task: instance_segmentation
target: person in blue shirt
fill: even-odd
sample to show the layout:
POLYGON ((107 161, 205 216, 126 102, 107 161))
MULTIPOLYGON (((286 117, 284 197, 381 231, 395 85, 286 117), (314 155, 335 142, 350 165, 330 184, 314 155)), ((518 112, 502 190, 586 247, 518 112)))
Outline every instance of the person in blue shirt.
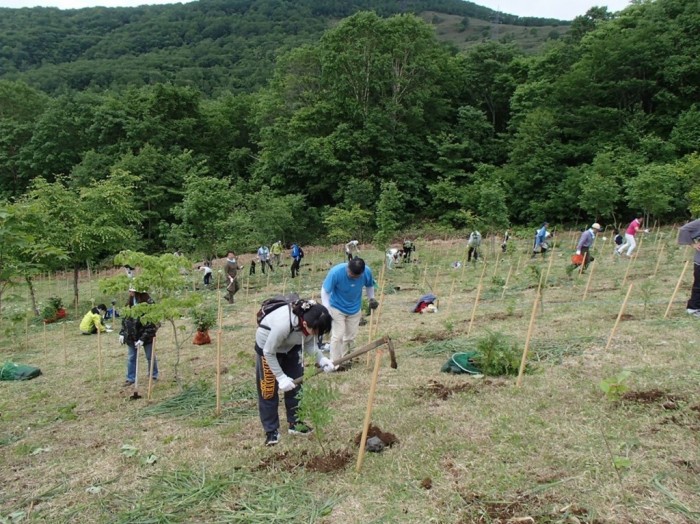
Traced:
POLYGON ((536 254, 541 253, 544 258, 544 256, 549 246, 546 241, 548 236, 549 236, 547 230, 548 222, 545 221, 540 229, 537 230, 534 241, 532 257, 536 257, 536 254))
POLYGON ((345 353, 356 337, 361 317, 362 292, 365 288, 370 308, 375 310, 378 306, 378 302, 374 297, 374 280, 370 268, 366 266, 363 259, 356 257, 348 262, 336 265, 330 269, 323 283, 321 293, 322 304, 330 311, 332 320, 330 356, 332 361, 338 361, 345 353))
POLYGON ((302 259, 304 255, 303 251, 297 243, 292 244, 291 255, 293 262, 291 266, 291 278, 295 278, 299 273, 301 259, 302 259))

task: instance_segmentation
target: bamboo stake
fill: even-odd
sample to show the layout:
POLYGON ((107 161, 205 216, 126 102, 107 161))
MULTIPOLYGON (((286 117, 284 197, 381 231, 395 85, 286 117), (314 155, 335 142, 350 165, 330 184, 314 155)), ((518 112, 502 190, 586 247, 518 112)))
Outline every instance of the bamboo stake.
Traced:
POLYGON ((222 329, 223 319, 222 298, 220 288, 217 284, 218 294, 218 323, 216 347, 216 376, 215 380, 216 390, 216 403, 215 414, 218 418, 221 414, 221 349, 222 329))
POLYGON ((64 361, 64 366, 67 366, 68 362, 67 355, 66 334, 66 326, 64 322, 62 325, 62 342, 64 361))
POLYGON ((103 375, 103 368, 102 353, 101 332, 99 328, 97 331, 97 345, 98 367, 98 377, 100 381, 102 381, 103 375))
POLYGON ((690 261, 688 259, 684 266, 675 288, 668 305, 663 318, 666 319, 672 306, 673 302, 682 282, 684 276, 690 261))
POLYGON ((586 286, 584 292, 583 296, 582 301, 585 301, 587 296, 590 285, 592 279, 592 275, 595 267, 595 265, 591 265, 590 267, 590 271, 588 277, 586 286))
POLYGON ((657 254, 657 261, 653 275, 655 277, 657 275, 661 260, 661 255, 663 254, 664 250, 664 246, 665 245, 661 244, 661 248, 657 254))
POLYGON ((633 287, 632 282, 629 287, 619 312, 612 330, 610 334, 607 342, 604 350, 608 350, 625 309, 627 302, 633 287))
POLYGON ((513 269, 513 265, 511 264, 506 278, 501 297, 501 299, 503 299, 512 273, 513 269))
POLYGON ((433 286, 433 293, 437 295, 439 277, 440 275, 440 267, 438 267, 433 286))
POLYGON ((635 259, 634 257, 632 258, 630 258, 628 262, 628 266, 623 279, 621 286, 624 286, 625 284, 632 266, 635 259))
POLYGON ((27 312, 25 315, 25 349, 29 349, 29 327, 28 329, 29 321, 29 317, 27 312))
POLYGON ((501 254, 500 250, 497 254, 496 262, 495 263, 494 271, 492 275, 494 278, 496 275, 498 270, 501 254))
POLYGON ((421 288, 424 289, 425 289, 427 276, 428 264, 426 263, 425 269, 423 274, 423 278, 421 288))
POLYGON ((545 287, 546 286, 550 272, 554 258, 554 249, 553 247, 550 251, 550 260, 548 264, 547 269, 544 280, 545 287))
POLYGON ((521 253, 518 259, 518 261, 516 267, 516 273, 518 273, 520 265, 522 260, 523 254, 521 253))
POLYGON ((454 290, 456 282, 456 276, 453 276, 449 295, 448 300, 447 309, 447 313, 449 314, 451 310, 453 297, 454 290))
POLYGON ((147 400, 151 400, 153 379, 153 373, 155 360, 156 346, 156 338, 154 335, 152 342, 152 346, 150 362, 149 371, 148 389, 147 392, 147 400))
POLYGON ((46 330, 46 323, 44 322, 42 322, 43 326, 43 333, 44 351, 44 355, 46 355, 48 351, 47 333, 46 330))
POLYGON ((481 283, 479 283, 477 290, 477 294, 474 303, 468 328, 467 332, 467 336, 469 336, 475 316, 481 293, 482 287, 481 283))
POLYGON ((382 354, 382 350, 380 347, 376 352, 375 363, 370 386, 367 405, 359 451, 356 468, 356 472, 360 472, 362 466, 365 452, 365 448, 371 419, 372 408, 375 395, 382 354))
POLYGON ((522 384, 522 380, 525 370, 531 336, 536 316, 538 303, 540 297, 539 293, 537 293, 534 300, 526 338, 525 345, 521 359, 521 362, 518 375, 516 382, 516 387, 520 387, 522 384))

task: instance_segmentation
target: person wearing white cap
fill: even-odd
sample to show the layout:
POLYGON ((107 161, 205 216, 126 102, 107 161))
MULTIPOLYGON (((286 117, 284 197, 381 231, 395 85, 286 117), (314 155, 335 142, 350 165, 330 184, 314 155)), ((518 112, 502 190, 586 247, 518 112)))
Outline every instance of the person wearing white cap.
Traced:
POLYGON ((583 270, 587 269, 588 264, 594 261, 594 259, 589 252, 595 240, 595 236, 601 229, 600 224, 596 222, 588 229, 582 233, 578 242, 576 249, 576 255, 583 255, 582 263, 583 265, 583 270))

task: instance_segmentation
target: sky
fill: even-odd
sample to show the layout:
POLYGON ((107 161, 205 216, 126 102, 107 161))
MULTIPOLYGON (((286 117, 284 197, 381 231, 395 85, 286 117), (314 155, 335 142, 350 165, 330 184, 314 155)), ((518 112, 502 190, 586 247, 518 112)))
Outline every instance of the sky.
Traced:
MULTIPOLYGON (((585 14, 590 7, 597 6, 606 6, 610 12, 618 11, 628 6, 629 0, 478 0, 474 0, 477 4, 506 13, 521 16, 527 16, 571 20, 577 16, 585 14)), ((145 4, 157 4, 178 3, 171 0, 0 0, 0 7, 17 8, 39 6, 50 6, 68 9, 98 6, 112 7, 123 6, 133 6, 145 4)))

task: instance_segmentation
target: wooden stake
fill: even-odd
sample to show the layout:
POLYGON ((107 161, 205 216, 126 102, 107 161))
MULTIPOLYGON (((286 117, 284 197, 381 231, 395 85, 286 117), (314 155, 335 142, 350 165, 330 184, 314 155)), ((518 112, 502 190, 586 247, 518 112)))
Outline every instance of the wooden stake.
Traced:
POLYGON ((664 250, 664 245, 660 243, 661 247, 657 255, 657 261, 653 275, 655 278, 657 274, 660 264, 662 258, 661 255, 663 254, 664 250))
POLYGON ((477 294, 474 303, 468 328, 467 332, 467 336, 469 336, 475 316, 481 293, 482 287, 481 283, 479 283, 477 290, 477 294))
POLYGON ((546 286, 554 258, 554 249, 553 247, 550 251, 550 260, 548 264, 547 269, 544 280, 544 285, 546 286))
POLYGON ((589 288, 592 278, 593 271, 595 266, 592 263, 590 266, 590 270, 583 296, 582 301, 585 301, 586 299, 589 288))
MULTIPOLYGON (((628 259, 628 266, 623 279, 621 286, 624 286, 625 284, 632 266, 635 259, 634 257, 628 259)), ((619 255, 622 256, 624 255, 619 255)))
POLYGON ((521 362, 518 375, 516 382, 516 387, 520 387, 522 384, 522 380, 525 370, 531 336, 534 325, 540 297, 539 293, 536 293, 533 305, 526 338, 525 345, 521 359, 521 362))
POLYGON ((493 272, 492 276, 495 277, 497 273, 499 265, 501 253, 499 250, 498 252, 494 268, 494 272, 493 272))
POLYGON ((438 267, 433 286, 433 293, 437 295, 438 294, 437 289, 438 291, 438 285, 440 273, 440 267, 438 267))
POLYGON ((375 395, 382 354, 382 350, 380 347, 376 352, 375 363, 371 381, 367 405, 359 451, 356 468, 356 472, 360 472, 363 462, 368 432, 371 419, 372 408, 375 395))
POLYGON ((513 265, 511 264, 506 278, 501 297, 501 299, 503 299, 512 273, 513 269, 513 265))
POLYGON ((100 330, 98 328, 97 333, 97 346, 98 368, 98 377, 100 381, 102 381, 103 373, 102 351, 101 334, 100 330))
POLYGON ((156 337, 154 336, 152 340, 152 348, 150 361, 149 372, 148 388, 147 393, 147 400, 151 400, 153 379, 153 373, 155 360, 156 346, 156 337))
POLYGON ((666 319, 672 306, 673 302, 682 282, 684 276, 688 266, 691 261, 687 260, 684 266, 675 288, 668 305, 663 318, 666 319))
POLYGON ((68 363, 67 354, 66 333, 66 326, 64 322, 62 325, 62 343, 64 360, 64 364, 66 367, 68 363))
POLYGON ((43 333, 44 351, 44 355, 46 355, 48 351, 48 346, 46 328, 46 323, 44 322, 42 322, 43 326, 43 333))
POLYGON ((453 276, 449 295, 448 300, 447 309, 447 313, 449 314, 451 310, 452 303, 454 290, 456 282, 456 276, 453 276))
POLYGON ((607 342, 604 350, 608 350, 612 340, 620 321, 623 314, 629 297, 633 288, 633 284, 630 284, 626 295, 622 304, 614 325, 607 342))
POLYGON ((222 335, 221 324, 219 324, 219 328, 217 331, 217 342, 216 365, 216 377, 215 381, 216 389, 216 405, 215 414, 217 417, 221 416, 221 341, 222 335))

